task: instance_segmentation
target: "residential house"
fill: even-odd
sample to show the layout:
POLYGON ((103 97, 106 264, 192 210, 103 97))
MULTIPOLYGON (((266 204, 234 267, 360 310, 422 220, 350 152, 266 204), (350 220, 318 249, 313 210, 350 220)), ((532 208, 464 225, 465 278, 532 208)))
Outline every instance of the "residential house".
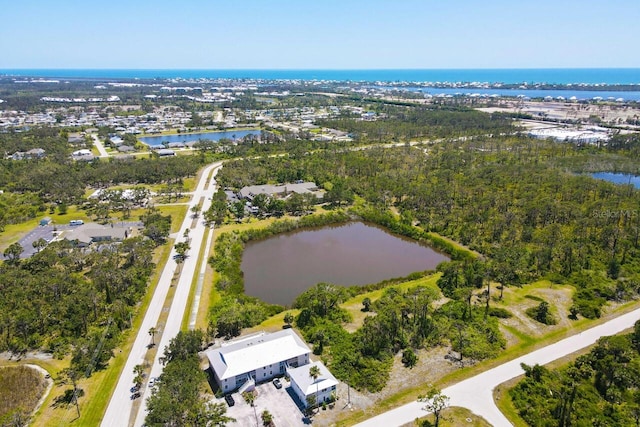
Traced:
POLYGON ((46 157, 46 153, 44 149, 40 148, 34 148, 24 152, 19 151, 14 153, 9 157, 13 160, 21 160, 38 159, 46 157))
POLYGON ((289 195, 294 193, 301 194, 312 193, 319 199, 323 197, 323 193, 322 192, 315 183, 298 181, 298 182, 281 185, 256 185, 243 187, 238 193, 241 198, 252 201, 255 196, 259 194, 265 194, 271 197, 276 197, 285 198, 289 195))
POLYGON ((80 133, 70 133, 68 136, 68 143, 73 144, 81 144, 86 142, 84 136, 84 134, 80 133))
POLYGON ((168 149, 159 149, 158 151, 157 149, 157 154, 161 157, 167 157, 174 156, 176 155, 175 151, 168 149))
POLYGON ((211 350, 206 353, 210 366, 220 390, 225 393, 230 393, 237 389, 244 391, 258 382, 267 381, 275 377, 284 375, 288 368, 300 366, 308 364, 311 351, 301 338, 291 329, 285 329, 274 333, 263 333, 243 339, 233 341, 218 348, 211 350))
POLYGON ((64 234, 64 239, 75 243, 76 246, 81 247, 87 247, 93 243, 116 242, 120 242, 129 237, 132 231, 130 226, 125 226, 113 225, 107 226, 95 223, 88 223, 79 226, 64 234))

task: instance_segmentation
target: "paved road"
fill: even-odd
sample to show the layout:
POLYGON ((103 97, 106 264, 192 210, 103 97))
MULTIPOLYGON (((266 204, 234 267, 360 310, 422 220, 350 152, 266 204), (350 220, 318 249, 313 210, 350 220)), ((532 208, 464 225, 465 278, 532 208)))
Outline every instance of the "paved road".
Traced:
MULTIPOLYGON (((147 352, 147 347, 151 341, 148 331, 151 327, 162 328, 162 336, 158 345, 158 350, 151 369, 150 377, 158 377, 162 372, 163 366, 158 362, 170 340, 178 334, 185 311, 189 293, 197 262, 200 257, 199 251, 205 231, 204 222, 201 218, 189 233, 191 252, 182 265, 182 273, 179 279, 166 324, 162 326, 157 324, 177 265, 173 258, 176 250, 171 250, 171 255, 165 266, 130 353, 124 367, 101 424, 105 427, 122 427, 131 425, 142 426, 146 413, 146 400, 151 394, 148 386, 143 392, 139 413, 134 414, 135 424, 130 419, 133 403, 131 399, 130 389, 133 385, 134 376, 133 371, 134 366, 142 363, 147 352)), ((212 169, 216 174, 223 162, 217 162, 205 168, 189 205, 189 211, 194 206, 204 197, 203 210, 207 210, 211 204, 210 197, 215 190, 215 179, 204 188, 212 169)), ((179 232, 179 236, 183 235, 184 230, 191 227, 192 217, 187 214, 179 232)))
POLYGON ((97 135, 93 134, 92 136, 94 143, 100 154, 99 158, 100 157, 101 157, 105 158, 110 156, 104 147, 104 146, 97 135))
MULTIPOLYGON (((474 413, 483 417, 495 427, 511 426, 511 424, 495 405, 492 394, 495 387, 502 383, 518 376, 524 373, 519 364, 523 363, 530 365, 538 364, 543 365, 593 344, 601 337, 615 334, 633 326, 640 317, 640 309, 635 310, 578 334, 532 352, 449 387, 441 392, 451 398, 450 405, 468 408, 474 413)), ((424 405, 417 402, 412 402, 377 416, 357 425, 359 427, 398 426, 412 421, 427 414, 421 409, 424 405)))

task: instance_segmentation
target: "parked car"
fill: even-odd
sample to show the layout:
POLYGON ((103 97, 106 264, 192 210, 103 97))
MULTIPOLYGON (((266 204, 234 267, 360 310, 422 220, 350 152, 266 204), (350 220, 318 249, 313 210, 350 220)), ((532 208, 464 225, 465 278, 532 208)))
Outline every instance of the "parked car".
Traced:
POLYGON ((231 396, 233 395, 227 394, 229 395, 225 395, 225 400, 227 403, 229 407, 230 407, 234 406, 235 402, 233 397, 231 396))
POLYGON ((277 389, 281 389, 282 388, 282 384, 280 380, 281 379, 276 378, 273 380, 273 384, 277 389))

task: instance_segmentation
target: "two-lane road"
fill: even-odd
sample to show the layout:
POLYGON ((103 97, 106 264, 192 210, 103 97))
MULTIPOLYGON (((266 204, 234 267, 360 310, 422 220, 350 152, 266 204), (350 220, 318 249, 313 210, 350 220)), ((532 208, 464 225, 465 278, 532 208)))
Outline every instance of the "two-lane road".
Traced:
MULTIPOLYGON (((149 386, 143 392, 140 408, 137 414, 131 414, 133 406, 130 389, 133 385, 134 374, 132 369, 137 365, 143 363, 151 340, 148 332, 151 327, 156 327, 169 290, 177 265, 173 257, 176 251, 172 248, 171 255, 164 268, 144 318, 108 406, 101 424, 104 427, 123 427, 133 425, 133 418, 136 426, 143 425, 146 414, 146 400, 150 394, 149 386)), ((215 182, 213 178, 223 162, 217 162, 206 167, 202 173, 196 189, 189 204, 187 214, 180 228, 180 237, 186 229, 190 229, 191 247, 189 255, 184 262, 166 323, 162 328, 162 335, 158 346, 158 350, 151 369, 150 377, 158 377, 162 372, 162 366, 159 360, 170 340, 178 334, 186 308, 189 294, 198 259, 207 255, 199 253, 206 228, 203 219, 198 220, 195 227, 191 228, 193 218, 189 215, 192 207, 197 205, 204 198, 202 210, 207 210, 211 204, 210 197, 215 190, 215 182), (213 170, 212 179, 208 180, 213 170)))
MULTIPOLYGON (((537 364, 544 365, 595 343, 600 337, 613 335, 632 327, 636 321, 640 319, 640 309, 636 309, 588 330, 527 354, 444 389, 442 393, 450 397, 450 405, 464 407, 481 416, 495 427, 506 427, 512 425, 504 415, 498 409, 493 399, 493 390, 499 385, 524 373, 520 364, 533 365, 537 364)), ((417 418, 426 416, 428 412, 422 411, 423 404, 416 401, 381 414, 357 425, 359 427, 399 426, 411 422, 417 418)))

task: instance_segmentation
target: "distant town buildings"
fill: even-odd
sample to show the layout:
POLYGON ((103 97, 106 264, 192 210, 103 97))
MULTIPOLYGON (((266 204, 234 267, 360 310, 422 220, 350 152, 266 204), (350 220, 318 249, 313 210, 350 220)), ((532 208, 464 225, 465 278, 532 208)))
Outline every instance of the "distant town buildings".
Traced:
POLYGON ((534 138, 541 139, 545 139, 549 138, 561 142, 569 142, 596 145, 607 141, 611 138, 608 130, 599 128, 582 129, 574 128, 566 128, 566 129, 554 127, 555 128, 550 128, 534 129, 529 131, 528 135, 534 138))

